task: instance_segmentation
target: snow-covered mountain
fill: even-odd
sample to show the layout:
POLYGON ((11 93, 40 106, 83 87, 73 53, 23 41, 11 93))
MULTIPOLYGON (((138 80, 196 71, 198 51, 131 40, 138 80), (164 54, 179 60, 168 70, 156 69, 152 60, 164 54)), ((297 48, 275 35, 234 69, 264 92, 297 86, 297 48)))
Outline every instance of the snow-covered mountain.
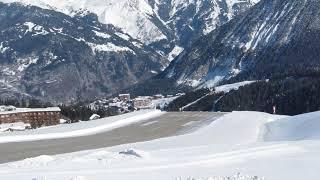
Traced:
POLYGON ((0 3, 0 73, 0 87, 1 97, 22 95, 39 97, 58 102, 68 102, 95 98, 107 95, 113 93, 118 89, 128 86, 153 75, 161 71, 168 63, 168 61, 151 48, 146 47, 143 43, 111 25, 107 25, 99 23, 96 15, 92 14, 71 17, 55 11, 42 9, 34 6, 22 6, 18 4, 6 4, 0 3))
POLYGON ((117 27, 121 28, 135 38, 139 39, 148 44, 154 41, 166 38, 162 32, 153 24, 149 18, 151 16, 154 14, 153 10, 148 3, 143 0, 78 0, 59 0, 55 1, 41 0, 3 0, 2 2, 8 3, 13 2, 19 2, 23 4, 37 6, 46 9, 51 9, 57 11, 62 12, 68 15, 73 16, 80 12, 85 14, 89 11, 93 13, 97 14, 100 22, 106 24, 111 24, 117 27))
POLYGON ((182 50, 186 48, 196 39, 228 21, 233 17, 246 10, 257 2, 256 1, 246 0, 167 0, 107 0, 60 0, 56 1, 40 0, 0 0, 1 4, 0 46, 1 88, 2 97, 6 94, 11 95, 15 92, 14 96, 23 94, 39 97, 48 97, 58 101, 69 101, 104 96, 148 78, 164 70, 169 64, 182 50))
POLYGON ((254 79, 263 79, 275 77, 292 76, 297 76, 308 73, 318 73, 320 68, 319 56, 316 52, 320 51, 320 28, 319 24, 320 20, 320 0, 263 0, 243 15, 236 17, 228 23, 200 39, 171 63, 169 67, 159 77, 172 80, 179 84, 188 85, 194 87, 199 87, 214 86, 224 81, 232 79, 243 80, 254 79))
POLYGON ((56 1, 40 0, 0 0, 5 3, 18 2, 28 5, 38 6, 45 9, 49 9, 62 12, 68 15, 73 16, 80 13, 85 14, 89 12, 97 14, 99 21, 105 24, 110 24, 120 28, 134 38, 139 40, 152 47, 160 53, 166 56, 171 60, 185 48, 202 35, 207 34, 218 26, 228 21, 234 16, 246 10, 259 0, 148 0, 60 0, 56 1))

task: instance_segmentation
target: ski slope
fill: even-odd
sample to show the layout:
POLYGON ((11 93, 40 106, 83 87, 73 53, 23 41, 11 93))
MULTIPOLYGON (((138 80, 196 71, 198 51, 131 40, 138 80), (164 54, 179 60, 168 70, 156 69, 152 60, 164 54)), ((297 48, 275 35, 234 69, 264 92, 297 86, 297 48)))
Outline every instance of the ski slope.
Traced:
POLYGON ((192 133, 145 142, 121 145, 114 147, 53 156, 41 156, 20 161, 0 165, 0 179, 21 180, 19 179, 58 180, 84 179, 88 180, 111 179, 135 180, 148 179, 160 180, 173 179, 193 179, 197 180, 204 179, 221 179, 231 177, 236 180, 252 179, 283 180, 320 179, 318 171, 320 164, 320 134, 318 121, 320 112, 311 113, 292 117, 278 116, 257 112, 233 112, 192 133))

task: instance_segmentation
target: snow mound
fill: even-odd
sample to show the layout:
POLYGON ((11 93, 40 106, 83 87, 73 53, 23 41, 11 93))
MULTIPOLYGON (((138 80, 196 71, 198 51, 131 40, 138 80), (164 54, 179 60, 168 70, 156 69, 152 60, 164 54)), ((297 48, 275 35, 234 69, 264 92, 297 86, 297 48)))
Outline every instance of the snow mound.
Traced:
POLYGON ((125 151, 120 151, 119 154, 130 156, 134 156, 140 158, 148 158, 150 157, 149 154, 143 151, 137 150, 130 148, 132 149, 123 150, 125 151))
MULTIPOLYGON (((283 117, 284 116, 277 116, 265 113, 257 112, 238 112, 236 111, 225 115, 219 119, 213 122, 206 127, 201 129, 193 134, 197 137, 210 137, 210 143, 215 144, 245 144, 254 143, 260 141, 261 137, 261 131, 266 123, 270 122, 283 117)), ((195 138, 195 141, 202 141, 200 138, 200 140, 195 138)), ((207 139, 203 141, 208 141, 207 139)))
POLYGON ((320 112, 312 112, 314 113, 309 113, 295 116, 281 119, 273 122, 270 122, 265 125, 264 134, 264 140, 267 141, 286 141, 309 140, 319 140, 320 138, 320 112))
POLYGON ((0 124, 0 132, 13 131, 24 131, 26 129, 30 128, 31 126, 30 124, 21 122, 17 122, 15 123, 8 123, 0 124))

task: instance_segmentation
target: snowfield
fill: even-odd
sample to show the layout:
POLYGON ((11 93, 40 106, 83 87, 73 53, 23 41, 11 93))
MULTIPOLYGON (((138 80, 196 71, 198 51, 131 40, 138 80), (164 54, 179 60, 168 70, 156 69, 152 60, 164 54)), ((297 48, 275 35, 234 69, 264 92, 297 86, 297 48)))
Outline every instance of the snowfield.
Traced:
POLYGON ((0 165, 0 179, 11 180, 71 180, 75 179, 88 180, 114 179, 119 180, 140 180, 144 179, 161 180, 202 180, 207 179, 258 180, 262 179, 269 180, 287 180, 320 179, 318 171, 320 164, 320 125, 319 120, 320 112, 316 112, 292 117, 272 115, 258 112, 232 112, 204 127, 192 133, 154 140, 153 141, 122 145, 109 148, 99 149, 52 156, 45 155, 0 165))

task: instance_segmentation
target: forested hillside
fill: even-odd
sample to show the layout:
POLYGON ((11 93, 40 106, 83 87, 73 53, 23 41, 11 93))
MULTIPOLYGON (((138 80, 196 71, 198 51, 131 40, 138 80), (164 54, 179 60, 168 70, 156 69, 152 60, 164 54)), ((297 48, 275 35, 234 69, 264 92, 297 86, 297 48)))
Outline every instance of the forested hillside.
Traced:
MULTIPOLYGON (((316 75, 308 75, 310 76, 298 77, 289 77, 282 79, 276 79, 265 81, 261 81, 241 87, 237 90, 232 90, 227 93, 213 93, 200 100, 200 101, 185 109, 185 111, 222 111, 226 112, 233 111, 259 111, 273 113, 273 106, 276 106, 276 114, 294 115, 303 113, 316 111, 320 109, 320 76, 316 75)), ((168 111, 174 111, 193 101, 194 99, 199 97, 200 93, 187 93, 187 94, 172 102, 168 107, 168 111), (181 103, 184 99, 185 103, 181 103)))

